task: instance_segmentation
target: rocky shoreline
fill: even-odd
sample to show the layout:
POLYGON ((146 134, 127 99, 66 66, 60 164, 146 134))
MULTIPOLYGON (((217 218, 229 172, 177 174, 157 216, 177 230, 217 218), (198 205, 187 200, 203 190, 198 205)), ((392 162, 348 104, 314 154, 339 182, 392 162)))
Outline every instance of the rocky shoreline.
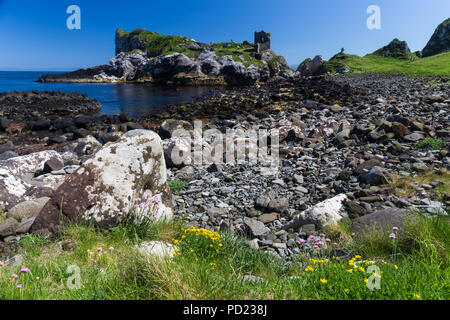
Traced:
MULTIPOLYGON (((15 243, 24 232, 28 232, 47 202, 55 204, 69 184, 81 189, 86 184, 75 179, 82 168, 93 168, 106 159, 124 169, 121 180, 130 174, 115 152, 129 143, 143 129, 157 131, 159 136, 145 136, 145 143, 154 147, 160 141, 161 149, 143 158, 165 159, 168 180, 184 180, 186 186, 172 195, 173 212, 195 226, 225 230, 248 237, 250 247, 265 249, 288 260, 295 255, 298 240, 315 233, 328 222, 347 219, 359 230, 378 222, 401 220, 403 210, 416 208, 432 214, 448 214, 449 198, 437 199, 433 190, 440 184, 418 185, 415 196, 398 196, 387 183, 395 176, 408 177, 427 170, 447 173, 450 166, 449 153, 450 102, 448 79, 413 78, 389 75, 353 75, 284 79, 250 87, 245 86, 187 104, 169 107, 141 119, 124 116, 97 116, 91 113, 99 110, 99 103, 82 95, 47 93, 0 93, 0 211, 7 211, 7 220, 0 224, 0 249, 7 243, 15 243), (248 130, 252 128, 271 130, 277 129, 280 134, 280 168, 272 175, 261 175, 261 164, 253 165, 248 163, 192 165, 170 163, 170 152, 175 148, 183 149, 188 142, 172 135, 176 129, 183 128, 192 131, 194 120, 203 120, 203 130, 216 129, 224 133, 229 129, 248 130), (444 144, 439 150, 421 149, 416 145, 425 138, 441 139, 444 144), (9 180, 24 187, 23 196, 11 201, 9 180), (27 205, 29 216, 16 219, 13 207, 27 205), (18 173, 27 156, 27 174, 18 173), (17 107, 28 112, 13 112, 17 107)), ((135 181, 145 181, 137 188, 152 189, 148 182, 152 170, 145 169, 135 181)), ((166 177, 159 179, 159 190, 167 189, 166 177)), ((40 224, 34 231, 45 229, 45 219, 39 218, 40 224)), ((124 149, 131 154, 144 154, 144 150, 124 149)), ((82 208, 93 211, 90 203, 83 203, 82 208)), ((75 214, 62 207, 72 219, 75 214)), ((203 148, 208 150, 209 144, 204 141, 203 148)), ((101 192, 105 193, 107 188, 99 187, 101 192)), ((131 163, 140 157, 129 159, 131 163)))

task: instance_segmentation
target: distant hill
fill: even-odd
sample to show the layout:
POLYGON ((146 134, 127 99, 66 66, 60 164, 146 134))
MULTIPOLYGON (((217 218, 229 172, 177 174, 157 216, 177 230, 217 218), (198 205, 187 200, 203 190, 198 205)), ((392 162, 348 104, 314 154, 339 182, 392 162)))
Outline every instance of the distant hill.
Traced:
MULTIPOLYGON (((374 52, 361 57, 357 55, 346 54, 342 51, 334 56, 328 61, 323 61, 323 68, 318 69, 320 73, 364 73, 399 74, 404 74, 412 76, 445 76, 450 77, 450 17, 438 26, 423 51, 411 52, 406 41, 401 41, 396 38, 387 45, 379 49, 374 52)), ((312 59, 307 59, 300 64, 308 63, 312 59)))

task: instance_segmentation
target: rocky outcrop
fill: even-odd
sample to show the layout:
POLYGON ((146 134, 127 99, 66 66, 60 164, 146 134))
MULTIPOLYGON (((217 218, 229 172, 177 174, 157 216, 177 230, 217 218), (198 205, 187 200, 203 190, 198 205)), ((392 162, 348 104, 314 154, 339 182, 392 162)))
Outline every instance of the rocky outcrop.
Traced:
MULTIPOLYGON (((37 81, 42 82, 88 82, 99 83, 122 82, 145 82, 164 83, 171 82, 177 84, 214 84, 251 85, 258 81, 267 81, 274 78, 291 76, 292 72, 284 58, 275 54, 272 50, 267 50, 257 55, 251 55, 245 50, 246 57, 240 55, 238 59, 230 55, 216 54, 215 47, 187 38, 161 35, 140 29, 129 33, 118 29, 116 33, 116 55, 108 65, 102 65, 86 69, 82 69, 64 74, 55 74, 44 75, 37 81), (245 63, 252 60, 251 64, 245 63)), ((253 46, 246 43, 245 47, 252 52, 253 46)))
POLYGON ((450 50, 450 18, 448 18, 437 27, 431 38, 425 47, 422 51, 422 57, 426 57, 434 55, 445 52, 450 50))
POLYGON ((316 76, 325 73, 326 71, 322 57, 323 56, 317 55, 314 59, 310 60, 310 59, 307 60, 301 64, 299 66, 297 69, 297 73, 301 76, 316 76))
POLYGON ((121 29, 117 29, 116 31, 115 40, 115 52, 117 56, 121 53, 130 52, 136 50, 145 50, 145 46, 143 42, 137 37, 133 36, 133 34, 130 35, 130 34, 121 29))
POLYGON ((160 138, 156 133, 146 130, 134 130, 128 132, 117 142, 107 144, 72 174, 68 177, 66 182, 60 186, 38 215, 32 227, 32 232, 51 233, 56 231, 63 216, 75 222, 89 221, 102 227, 113 225, 135 212, 135 204, 134 199, 146 194, 159 195, 161 199, 152 215, 154 219, 170 218, 172 214, 172 205, 171 194, 166 179, 166 168, 160 138))
POLYGON ((411 52, 406 41, 401 41, 397 39, 395 39, 387 45, 380 49, 374 52, 374 54, 379 55, 385 57, 389 57, 398 58, 407 57, 407 55, 411 53, 411 52))
MULTIPOLYGON (((100 111, 102 105, 96 100, 88 97, 87 95, 78 93, 66 93, 54 91, 35 91, 29 92, 16 91, 12 92, 6 92, 0 93, 0 114, 8 118, 19 119, 25 114, 38 113, 44 115, 72 115, 88 113, 94 113, 100 111)), ((0 131, 7 129, 9 124, 5 118, 1 123, 0 131)))

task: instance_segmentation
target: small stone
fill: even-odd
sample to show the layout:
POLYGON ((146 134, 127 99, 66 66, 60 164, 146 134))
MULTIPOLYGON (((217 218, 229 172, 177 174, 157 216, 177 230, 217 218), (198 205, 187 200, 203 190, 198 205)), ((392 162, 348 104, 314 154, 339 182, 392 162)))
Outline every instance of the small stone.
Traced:
POLYGON ((424 139, 424 135, 420 133, 415 133, 417 132, 413 133, 412 133, 403 137, 406 140, 412 142, 416 142, 424 139))
POLYGON ((266 234, 270 231, 262 222, 257 220, 245 217, 243 221, 244 221, 244 223, 248 228, 253 236, 256 237, 262 236, 266 234))
POLYGON ((6 237, 15 234, 15 231, 18 225, 18 223, 16 219, 12 218, 7 218, 4 222, 0 224, 0 237, 6 237))
POLYGON ((428 170, 428 169, 427 165, 421 162, 416 162, 412 164, 411 168, 416 171, 424 171, 428 170))
POLYGON ((263 214, 257 218, 257 219, 265 224, 269 223, 277 219, 278 218, 278 214, 276 213, 273 213, 269 214, 263 214))
POLYGON ((270 201, 267 207, 268 210, 277 212, 282 213, 288 212, 287 211, 289 206, 289 202, 287 198, 278 198, 270 201))
POLYGON ((295 183, 299 184, 303 184, 304 182, 304 177, 302 175, 294 174, 293 179, 295 183))
POLYGON ((247 241, 247 246, 252 249, 254 250, 258 250, 259 248, 259 243, 258 245, 259 240, 258 239, 255 239, 247 241))

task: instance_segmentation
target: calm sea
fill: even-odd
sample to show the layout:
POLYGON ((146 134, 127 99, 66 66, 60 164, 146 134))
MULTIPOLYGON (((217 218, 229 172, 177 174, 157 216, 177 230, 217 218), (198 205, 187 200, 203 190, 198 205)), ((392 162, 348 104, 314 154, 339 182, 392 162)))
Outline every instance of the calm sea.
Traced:
POLYGON ((146 114, 151 110, 158 109, 170 105, 181 104, 191 102, 198 98, 218 93, 217 89, 209 87, 170 87, 156 86, 148 84, 90 84, 68 83, 42 83, 34 82, 42 75, 48 73, 59 73, 48 71, 41 72, 35 71, 0 71, 0 92, 17 90, 24 91, 40 90, 41 91, 58 91, 72 93, 83 93, 98 100, 102 105, 102 114, 118 114, 123 113, 138 117, 146 114))

